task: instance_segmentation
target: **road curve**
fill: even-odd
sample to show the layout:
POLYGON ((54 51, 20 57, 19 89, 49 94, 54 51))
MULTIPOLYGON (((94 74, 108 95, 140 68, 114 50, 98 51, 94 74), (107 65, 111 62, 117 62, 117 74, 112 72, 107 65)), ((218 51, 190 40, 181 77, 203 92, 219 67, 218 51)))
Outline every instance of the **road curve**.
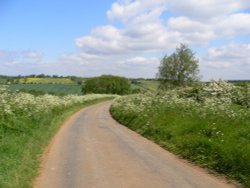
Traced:
POLYGON ((94 105, 83 109, 71 117, 63 126, 54 138, 45 156, 40 174, 35 184, 36 188, 226 188, 234 186, 207 173, 203 170, 177 158, 177 157, 144 138, 113 120, 109 113, 110 101, 94 105))

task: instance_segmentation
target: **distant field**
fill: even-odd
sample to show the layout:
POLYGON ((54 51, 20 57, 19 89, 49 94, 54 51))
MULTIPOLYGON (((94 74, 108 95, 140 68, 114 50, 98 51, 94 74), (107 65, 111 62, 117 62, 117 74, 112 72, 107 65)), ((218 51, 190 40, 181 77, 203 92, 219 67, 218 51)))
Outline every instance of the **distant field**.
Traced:
POLYGON ((74 82, 69 78, 22 78, 18 80, 20 81, 18 82, 22 83, 31 84, 29 83, 44 84, 75 84, 75 82, 74 82))
POLYGON ((6 78, 0 78, 0 84, 6 84, 7 80, 6 78))
POLYGON ((149 89, 150 90, 154 90, 154 91, 158 89, 159 85, 160 82, 156 80, 142 80, 140 81, 142 86, 149 89))
POLYGON ((20 90, 33 91, 48 93, 53 94, 64 95, 71 94, 80 95, 82 94, 81 90, 81 86, 79 85, 75 85, 71 84, 67 85, 63 84, 11 84, 13 85, 9 85, 9 89, 12 91, 20 90))
MULTIPOLYGON (((132 89, 139 89, 145 91, 156 91, 158 88, 160 84, 160 81, 154 80, 148 80, 138 79, 140 80, 136 80, 133 82, 132 80, 132 89)), ((228 82, 233 84, 237 86, 243 86, 243 87, 247 85, 250 86, 250 81, 248 80, 244 80, 242 81, 228 81, 228 82)))
POLYGON ((232 83, 237 86, 246 86, 246 85, 250 86, 250 81, 248 80, 244 80, 246 81, 230 81, 228 82, 232 83))
POLYGON ((136 82, 132 83, 132 88, 135 89, 147 90, 152 91, 156 91, 158 89, 159 85, 160 82, 156 80, 136 80, 136 82))

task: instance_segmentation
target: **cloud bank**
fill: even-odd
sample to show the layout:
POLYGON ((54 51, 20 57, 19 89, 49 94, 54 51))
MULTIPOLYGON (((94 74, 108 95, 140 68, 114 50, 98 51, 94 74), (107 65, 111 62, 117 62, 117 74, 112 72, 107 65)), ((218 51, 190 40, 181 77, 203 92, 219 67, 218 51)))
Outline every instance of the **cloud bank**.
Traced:
MULTIPOLYGON (((199 1, 191 0, 182 1, 162 0, 122 0, 113 3, 107 13, 107 17, 108 21, 107 25, 98 26, 92 29, 88 35, 77 37, 74 42, 78 50, 75 52, 71 52, 63 54, 56 60, 50 63, 41 63, 42 53, 36 52, 31 52, 24 55, 25 61, 28 59, 40 60, 36 63, 38 72, 39 69, 46 71, 46 68, 41 68, 51 66, 49 72, 57 69, 62 74, 72 74, 84 76, 93 76, 101 74, 117 74, 130 77, 154 77, 157 71, 161 57, 166 54, 170 54, 180 43, 186 43, 195 51, 200 60, 201 74, 204 80, 212 78, 235 79, 249 79, 250 65, 250 60, 249 56, 250 52, 250 15, 249 11, 250 5, 250 1, 246 0, 222 0, 218 1, 214 0, 203 0, 199 1)), ((6 57, 0 53, 0 63, 6 57)), ((12 59, 12 63, 21 57, 12 59)))

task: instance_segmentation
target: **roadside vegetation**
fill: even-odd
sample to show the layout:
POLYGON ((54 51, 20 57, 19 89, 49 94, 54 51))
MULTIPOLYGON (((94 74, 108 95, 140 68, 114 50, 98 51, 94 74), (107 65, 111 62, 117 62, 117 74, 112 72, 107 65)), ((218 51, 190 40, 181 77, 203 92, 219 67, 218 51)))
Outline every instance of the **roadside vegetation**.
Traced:
POLYGON ((234 81, 226 82, 221 80, 201 83, 198 74, 199 70, 198 61, 191 49, 187 45, 181 44, 172 55, 165 55, 162 59, 156 79, 128 79, 123 77, 108 75, 91 78, 49 76, 45 74, 13 77, 0 76, 0 151, 1 155, 0 162, 0 187, 31 187, 33 178, 37 175, 39 164, 39 158, 52 137, 62 123, 64 119, 84 106, 115 97, 116 95, 91 94, 100 93, 126 95, 115 100, 110 110, 114 118, 123 124, 171 151, 200 165, 226 175, 237 180, 247 187, 250 187, 250 81, 234 81), (8 85, 7 88, 1 85, 8 85))
POLYGON ((58 97, 59 96, 45 95, 34 96, 30 94, 19 92, 21 93, 11 92, 4 87, 0 87, 0 151, 1 155, 0 160, 0 187, 10 188, 15 187, 32 187, 32 180, 37 176, 39 165, 39 160, 45 148, 49 143, 52 137, 56 132, 64 120, 82 107, 116 97, 113 95, 103 95, 97 94, 81 96, 70 95, 58 97))
POLYGON ((249 87, 245 88, 237 87, 232 84, 222 81, 212 81, 210 83, 190 88, 180 88, 162 92, 154 93, 138 94, 117 98, 111 108, 111 113, 118 121, 171 151, 193 161, 198 164, 229 176, 242 182, 246 187, 250 187, 250 102, 249 87))
POLYGON ((250 187, 250 85, 246 82, 237 82, 238 84, 234 84, 220 80, 203 83, 199 82, 198 71, 198 59, 196 59, 193 52, 185 45, 181 44, 170 56, 164 56, 161 62, 157 76, 160 81, 159 89, 155 92, 147 92, 143 94, 136 94, 117 98, 113 104, 110 110, 114 118, 123 124, 171 151, 202 166, 226 175, 229 177, 237 180, 247 187, 250 187))

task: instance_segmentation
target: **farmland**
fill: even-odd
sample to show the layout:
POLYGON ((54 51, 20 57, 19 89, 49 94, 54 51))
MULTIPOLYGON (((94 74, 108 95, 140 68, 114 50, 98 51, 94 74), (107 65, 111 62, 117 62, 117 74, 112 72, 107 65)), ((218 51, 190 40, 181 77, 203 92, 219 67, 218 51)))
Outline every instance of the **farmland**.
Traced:
MULTIPOLYGON (((36 95, 47 94, 61 95, 74 94, 79 95, 83 94, 82 91, 82 87, 84 83, 87 78, 81 78, 77 77, 73 79, 68 77, 47 77, 43 78, 37 77, 23 77, 19 78, 13 77, 3 77, 1 78, 0 79, 0 85, 3 84, 8 84, 9 86, 10 91, 21 91, 31 93, 36 95)), ((138 92, 155 91, 158 89, 159 85, 159 81, 153 79, 149 80, 143 79, 132 79, 131 83, 132 87, 132 93, 134 90, 138 92)))
POLYGON ((0 76, 0 84, 4 84, 8 81, 7 80, 6 78, 1 78, 0 76))
POLYGON ((250 117, 250 103, 249 86, 241 87, 222 81, 214 81, 195 88, 180 88, 163 92, 153 93, 138 94, 117 98, 111 108, 112 115, 120 122, 171 151, 200 165, 236 179, 248 187, 250 186, 250 117))
POLYGON ((34 77, 36 78, 29 77, 27 78, 22 78, 18 80, 20 82, 18 83, 33 84, 76 84, 71 79, 67 78, 42 78, 34 77))
POLYGON ((64 84, 12 84, 8 87, 12 91, 24 91, 28 92, 39 93, 39 92, 42 94, 46 93, 58 95, 64 95, 71 94, 80 95, 82 94, 81 87, 80 85, 72 84, 68 85, 64 84))
POLYGON ((132 85, 132 89, 138 89, 142 91, 156 91, 158 89, 159 85, 160 82, 156 80, 151 80, 139 79, 135 79, 131 81, 132 85))
MULTIPOLYGON (((132 91, 137 90, 136 94, 129 95, 117 98, 111 108, 112 116, 123 124, 171 151, 200 165, 226 175, 241 182, 246 186, 250 185, 249 175, 250 163, 250 139, 249 135, 250 129, 250 108, 249 82, 235 82, 229 83, 222 81, 214 81, 203 83, 194 87, 178 88, 171 90, 159 90, 160 81, 155 80, 131 79, 132 91)), ((85 78, 70 79, 66 77, 54 78, 27 78, 2 78, 2 84, 11 81, 6 88, 1 87, 0 96, 0 152, 4 154, 0 161, 0 187, 14 187, 19 184, 25 187, 31 187, 31 181, 36 175, 39 164, 37 158, 65 118, 85 105, 112 97, 108 95, 89 95, 81 96, 85 78), (19 175, 23 171, 27 172, 27 176, 19 175)))

